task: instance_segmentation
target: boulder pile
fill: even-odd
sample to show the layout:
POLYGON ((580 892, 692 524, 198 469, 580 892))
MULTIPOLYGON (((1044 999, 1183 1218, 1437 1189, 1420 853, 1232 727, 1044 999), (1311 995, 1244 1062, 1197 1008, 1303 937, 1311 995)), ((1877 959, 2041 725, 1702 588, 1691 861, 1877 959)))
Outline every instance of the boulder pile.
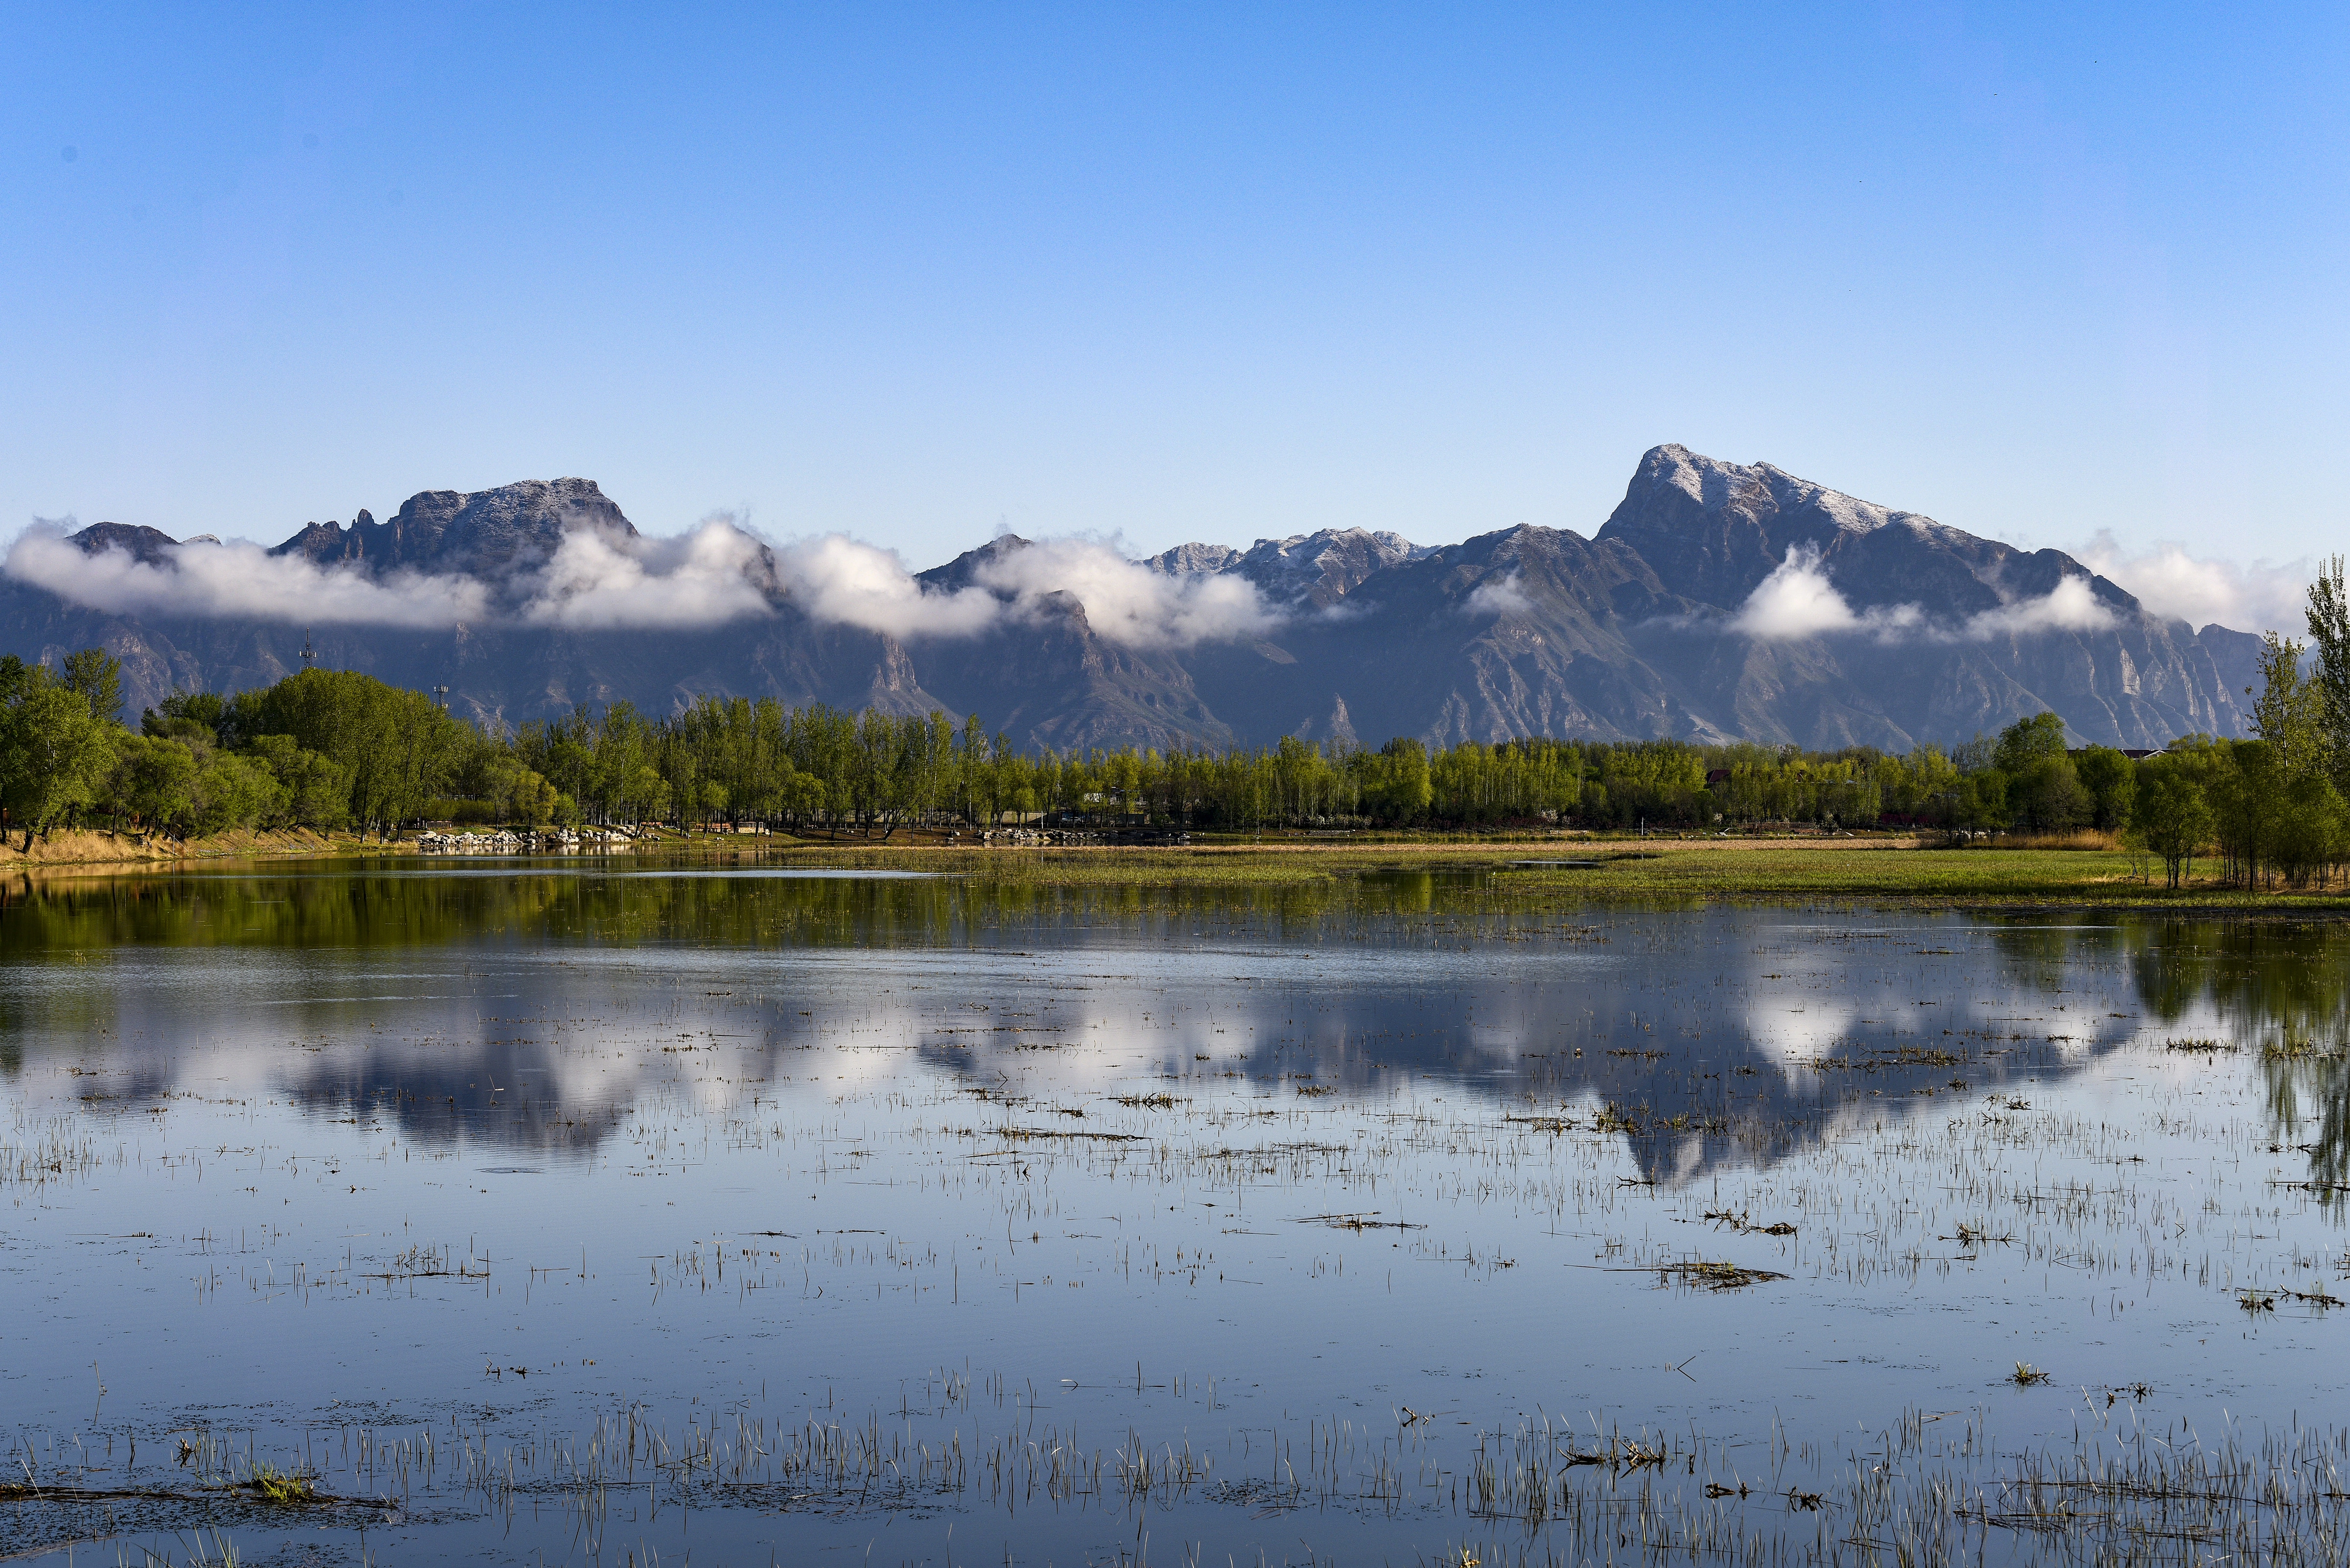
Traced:
POLYGON ((421 854, 501 854, 561 852, 585 849, 604 850, 633 846, 633 835, 624 828, 597 828, 526 830, 501 829, 491 832, 437 833, 429 831, 418 834, 415 843, 421 854))

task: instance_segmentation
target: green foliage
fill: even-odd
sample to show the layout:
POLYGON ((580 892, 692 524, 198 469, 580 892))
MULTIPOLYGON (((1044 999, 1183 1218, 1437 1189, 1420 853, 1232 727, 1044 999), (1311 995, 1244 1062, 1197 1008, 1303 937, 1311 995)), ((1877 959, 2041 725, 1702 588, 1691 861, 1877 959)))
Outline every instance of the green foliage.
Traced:
POLYGON ((2004 829, 2011 820, 2008 774, 1994 767, 1988 767, 1962 775, 1955 791, 1950 825, 1969 832, 1984 832, 2004 829))
POLYGON ((192 803, 186 826, 192 836, 208 836, 234 827, 275 823, 281 815, 286 804, 286 792, 265 763, 236 753, 220 752, 200 762, 191 789, 192 803))
POLYGON ((2253 732, 2274 748, 2284 776, 2292 779, 2326 764, 2325 696, 2321 681, 2304 679, 2302 672, 2303 644, 2272 631, 2264 635, 2259 659, 2263 684, 2246 691, 2254 700, 2251 708, 2253 732))
POLYGON ((2084 805, 2088 825, 2101 830, 2119 832, 2126 827, 2131 820, 2137 773, 2128 757, 2117 751, 2097 745, 2085 749, 2074 761, 2075 775, 2084 797, 2084 805))
POLYGON ((425 802, 440 792, 479 740, 477 732, 441 710, 427 694, 392 688, 358 672, 306 670, 263 690, 241 693, 229 704, 222 726, 229 734, 289 736, 300 749, 319 753, 341 771, 348 819, 366 831, 417 819, 425 802))
POLYGON ((2320 721, 2325 742, 2327 769, 2339 791, 2350 792, 2350 576, 2345 576, 2345 559, 2340 554, 2331 557, 2308 589, 2306 625, 2315 657, 2313 681, 2320 694, 2320 721))
POLYGON ((59 665, 62 683, 85 697, 94 717, 103 723, 110 724, 119 722, 121 705, 120 660, 106 653, 102 649, 90 648, 66 655, 59 665))
POLYGON ((2064 758, 2066 752, 2064 722, 2054 712, 2044 711, 2010 725, 1999 735, 1991 764, 2012 776, 2022 775, 2038 763, 2064 758))
POLYGON ((5 826, 23 831, 27 847, 35 836, 90 805, 112 772, 121 730, 93 713, 88 695, 38 666, 27 666, 15 655, 0 658, 0 811, 5 811, 5 826))
POLYGON ((2133 812, 2129 827, 2130 842, 2164 862, 2168 886, 2176 889, 2191 872, 2192 859, 2210 836, 2213 820, 2199 781, 2185 762, 2154 758, 2141 767, 2133 794, 2133 812))
POLYGON ((1037 818, 1103 827, 1150 825, 1248 833, 1276 827, 1699 829, 1888 825, 1978 836, 2091 827, 2119 833, 2177 888, 2208 853, 2236 888, 2326 886, 2350 850, 2325 660, 2342 594, 2338 573, 2312 592, 2318 673, 2304 678, 2299 645, 2272 635, 2251 713, 2261 738, 2240 742, 2183 736, 2162 756, 2137 763, 2104 746, 2068 752, 2062 721, 2043 711, 1954 750, 1805 752, 1794 746, 1521 739, 1439 746, 1400 736, 1374 750, 1288 737, 1270 748, 1019 751, 973 716, 787 707, 771 699, 702 697, 659 720, 621 702, 490 734, 453 719, 428 698, 349 671, 307 670, 258 691, 172 693, 131 732, 99 711, 119 702, 120 667, 95 649, 66 659, 63 673, 0 659, 0 807, 12 832, 96 819, 185 836, 247 827, 389 830, 429 817, 473 824, 674 823, 690 827, 752 823, 886 843, 900 826, 976 827, 1037 818))
POLYGON ((126 733, 119 738, 117 761, 105 794, 119 815, 126 815, 150 831, 171 829, 193 815, 193 790, 198 757, 188 744, 151 735, 126 733))
POLYGON ((1386 826, 1407 826, 1422 820, 1433 803, 1434 795, 1426 745, 1417 738, 1397 737, 1367 758, 1362 766, 1362 802, 1367 816, 1386 826))
POLYGON ((2074 762, 2060 751, 2055 755, 2033 755, 2013 773, 2009 782, 2009 807, 2016 825, 2039 833, 2062 833, 2079 826, 2090 815, 2090 797, 2082 786, 2074 762))
POLYGON ((150 710, 142 716, 142 727, 149 734, 171 734, 183 738, 200 732, 210 741, 217 742, 230 701, 220 694, 209 692, 173 691, 163 700, 160 710, 150 710))
POLYGON ((2212 813, 2215 836, 2229 879, 2255 888, 2283 813, 2287 778, 2282 750, 2265 739, 2226 742, 2210 748, 2202 782, 2212 813))
POLYGON ((2289 886, 2296 888, 2326 882, 2332 870, 2350 850, 2350 824, 2345 824, 2345 803, 2324 771, 2314 766, 2287 783, 2285 804, 2274 829, 2270 854, 2272 861, 2289 886))
POLYGON ((282 790, 275 815, 262 826, 296 826, 328 832, 345 826, 349 818, 349 783, 344 769, 322 753, 304 748, 292 735, 257 735, 246 743, 245 752, 268 769, 282 790))

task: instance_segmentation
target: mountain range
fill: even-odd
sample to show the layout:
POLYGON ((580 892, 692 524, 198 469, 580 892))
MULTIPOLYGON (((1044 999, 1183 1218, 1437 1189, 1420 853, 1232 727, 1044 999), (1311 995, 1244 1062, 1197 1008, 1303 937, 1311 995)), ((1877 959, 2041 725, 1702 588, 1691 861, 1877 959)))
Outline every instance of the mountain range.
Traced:
POLYGON ((1264 744, 1284 734, 1375 744, 1399 734, 1442 743, 1528 736, 1791 742, 1808 747, 1947 745, 2052 709, 2081 742, 2157 747, 2185 732, 2243 733, 2259 641, 2251 633, 2162 618, 2062 551, 2027 551, 1828 490, 1765 463, 1733 465, 1665 444, 1644 453, 1621 502, 1593 535, 1522 524, 1435 548, 1356 527, 1232 546, 1191 543, 1136 562, 1097 545, 1004 536, 919 575, 845 537, 775 545, 718 522, 680 539, 646 538, 591 480, 567 479, 413 495, 387 522, 311 523, 272 550, 115 523, 18 539, 0 576, 0 649, 36 659, 98 644, 120 657, 132 711, 177 689, 265 685, 314 660, 417 688, 448 687, 451 706, 482 722, 509 724, 622 699, 663 713, 702 693, 979 715, 1026 746, 1264 744))

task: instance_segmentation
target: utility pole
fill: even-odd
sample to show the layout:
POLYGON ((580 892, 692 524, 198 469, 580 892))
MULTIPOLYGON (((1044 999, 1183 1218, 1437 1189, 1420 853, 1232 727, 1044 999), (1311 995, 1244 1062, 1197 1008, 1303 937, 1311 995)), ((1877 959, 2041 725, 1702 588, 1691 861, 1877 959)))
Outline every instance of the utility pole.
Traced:
POLYGON ((432 689, 438 701, 438 705, 444 713, 448 709, 448 695, 451 689, 445 684, 439 684, 432 689))
POLYGON ((312 645, 309 631, 306 628, 305 642, 299 655, 305 670, 314 668, 317 655, 312 645))

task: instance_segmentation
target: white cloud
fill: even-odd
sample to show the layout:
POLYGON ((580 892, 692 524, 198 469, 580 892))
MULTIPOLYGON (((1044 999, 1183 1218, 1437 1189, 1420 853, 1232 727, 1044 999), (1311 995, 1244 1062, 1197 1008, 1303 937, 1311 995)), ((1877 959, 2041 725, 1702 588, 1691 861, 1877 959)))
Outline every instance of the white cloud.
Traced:
POLYGON ((552 557, 530 578, 518 618, 527 623, 588 629, 631 627, 684 627, 715 625, 773 612, 762 584, 768 576, 761 543, 723 517, 712 517, 691 533, 673 538, 628 539, 588 528, 567 534, 552 557))
POLYGON ((27 531, 10 549, 4 566, 8 575, 82 605, 111 613, 251 618, 307 624, 367 624, 433 628, 486 618, 488 590, 471 578, 397 574, 379 579, 347 569, 322 568, 301 556, 273 556, 254 544, 190 543, 165 547, 159 562, 142 562, 119 547, 91 555, 51 534, 27 531))
POLYGON ((193 540, 162 547, 154 560, 142 562, 120 547, 91 554, 46 530, 28 531, 11 547, 4 566, 8 575, 79 604, 113 613, 255 618, 308 625, 355 624, 428 628, 510 621, 586 629, 633 627, 714 625, 771 611, 762 545, 723 519, 712 519, 687 535, 665 539, 625 539, 586 529, 567 535, 551 559, 517 576, 504 597, 473 576, 398 572, 377 576, 352 566, 321 566, 300 555, 275 556, 250 543, 193 540))
POLYGON ((2076 558, 2136 596, 2149 612, 2162 618, 2183 620, 2199 629, 2214 623, 2245 631, 2282 630, 2292 634, 2304 626, 2305 588, 2314 573, 2306 558, 2279 566, 2258 561, 2248 566, 2226 561, 2193 557, 2178 544, 2166 543, 2136 556, 2125 555, 2111 531, 2100 531, 2076 558))
POLYGON ((1479 583, 1465 600, 1465 607, 1471 614, 1486 614, 1501 617, 1528 613, 1534 607, 1523 590, 1520 575, 1513 572, 1503 576, 1490 576, 1479 583))
POLYGON ((1856 612, 1833 585, 1814 549, 1791 547, 1784 560, 1753 591, 1731 623, 1732 629, 1762 640, 1784 640, 1837 633, 1866 633, 1887 639, 1922 628, 1924 617, 1917 605, 1904 605, 1856 612))
POLYGON ((1003 551, 977 566, 973 585, 951 593, 926 589, 895 554, 836 534, 795 542, 777 551, 778 564, 791 593, 806 612, 821 621, 853 625, 902 638, 974 636, 1005 623, 1035 623, 1050 618, 1049 597, 1064 593, 1081 603, 1093 631, 1109 640, 1132 647, 1183 646, 1262 634, 1280 622, 1253 583, 1232 575, 1167 576, 1097 543, 1081 540, 1045 541, 1003 551))
POLYGON ((997 619, 1001 607, 993 595, 971 587, 951 594, 927 591, 894 553, 835 534, 793 543, 777 550, 777 564, 791 594, 804 612, 822 622, 849 625, 901 638, 926 636, 962 637, 983 631, 997 619))
POLYGON ((1973 640, 2050 631, 2102 629, 2116 623, 2112 611, 2095 597, 2089 577, 2067 576, 2045 597, 2013 601, 1977 614, 1957 628, 1933 625, 1918 604, 1907 604, 1856 611, 1835 588, 1815 552, 1798 545, 1752 592, 1730 624, 1732 630, 1763 640, 1784 640, 1831 635, 1865 635, 1884 642, 1973 640))
POLYGON ((2116 622, 2112 610, 2095 597, 2089 577, 2065 576, 2047 596, 2037 599, 2018 600, 1978 614, 1968 620, 1964 635, 1977 639, 2054 630, 2089 630, 2107 628, 2116 622))
POLYGON ((252 544, 187 543, 162 547, 157 559, 143 562, 118 548, 89 555, 45 526, 19 537, 4 564, 7 574, 78 603, 115 613, 432 628, 504 621, 581 629, 716 625, 772 613, 776 597, 787 597, 815 619, 907 637, 969 637, 1000 625, 1046 619, 1048 597, 1064 592, 1081 602, 1092 628, 1109 640, 1134 647, 1179 646, 1263 634, 1281 620, 1252 582, 1233 575, 1165 576, 1089 540, 1050 541, 1003 553, 979 569, 976 585, 949 594, 926 589, 895 554, 836 535, 798 541, 774 552, 721 515, 678 538, 629 538, 587 528, 567 534, 551 558, 518 573, 501 591, 470 576, 372 575, 355 566, 320 566, 299 555, 274 556, 252 544))
POLYGON ((1110 640, 1136 647, 1183 646, 1263 635, 1282 621, 1253 583, 1234 574, 1170 576, 1089 540, 1044 541, 996 556, 975 573, 979 582, 1011 597, 1011 615, 1035 619, 1045 596, 1063 591, 1080 600, 1094 631, 1110 640))

